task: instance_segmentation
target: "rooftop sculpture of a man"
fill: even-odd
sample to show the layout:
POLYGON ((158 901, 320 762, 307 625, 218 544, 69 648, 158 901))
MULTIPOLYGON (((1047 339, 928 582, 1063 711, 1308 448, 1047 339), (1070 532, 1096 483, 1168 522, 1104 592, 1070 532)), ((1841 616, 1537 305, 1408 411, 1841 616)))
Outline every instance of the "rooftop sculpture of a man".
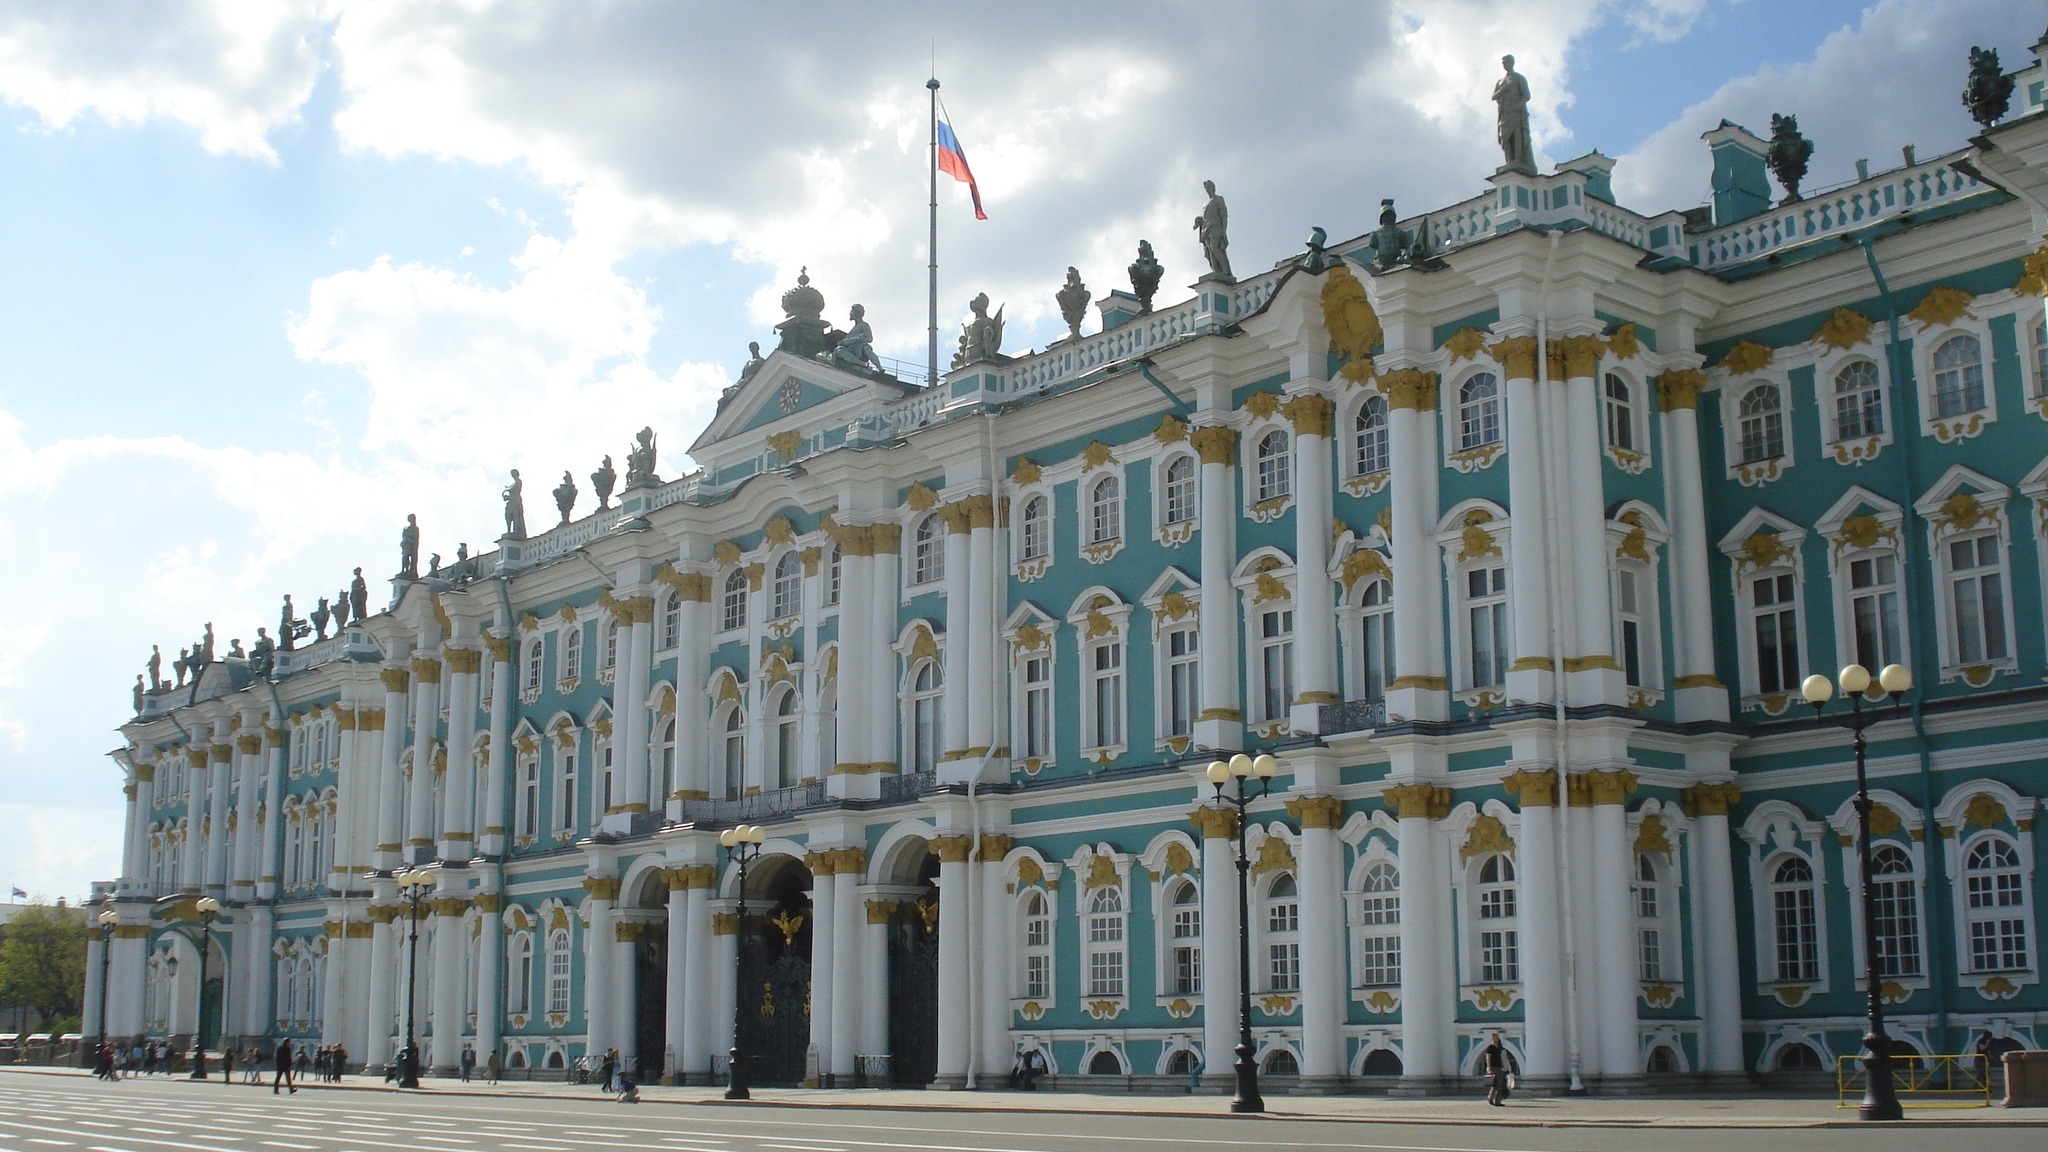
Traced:
POLYGON ((848 328, 834 347, 831 358, 835 365, 859 371, 870 367, 880 371, 881 363, 872 347, 873 337, 872 328, 865 319, 864 305, 856 303, 850 308, 848 328))
POLYGON ((523 501, 523 482, 518 469, 512 469, 510 473, 511 481, 502 491, 504 503, 505 533, 511 539, 523 539, 527 537, 523 501))
POLYGON ((1506 54, 1501 61, 1505 74, 1496 84, 1492 97, 1497 106, 1497 138, 1505 159, 1499 172, 1516 172, 1532 175, 1537 174, 1531 139, 1528 109, 1530 90, 1525 78, 1514 70, 1515 58, 1506 54))
POLYGON ((1210 277, 1228 283, 1234 282, 1227 253, 1228 241, 1227 235, 1228 215, 1226 203, 1217 192, 1214 181, 1205 180, 1202 185, 1208 198, 1194 225, 1208 265, 1210 277))

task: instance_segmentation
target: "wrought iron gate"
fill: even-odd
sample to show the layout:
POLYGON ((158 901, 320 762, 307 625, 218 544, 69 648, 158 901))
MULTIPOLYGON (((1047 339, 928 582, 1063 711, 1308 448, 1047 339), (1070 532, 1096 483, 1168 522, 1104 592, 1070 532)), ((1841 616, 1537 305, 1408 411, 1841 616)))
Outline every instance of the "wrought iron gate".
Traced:
POLYGON ((745 938, 747 958, 741 987, 743 1040, 751 1083, 762 1086, 797 1086, 804 1077, 807 1051, 811 1035, 810 1012, 811 971, 808 931, 804 916, 787 914, 752 924, 745 938))
POLYGON ((662 924, 648 925, 634 948, 636 1014, 634 1023, 637 1067, 634 1072, 642 1083, 657 1083, 665 1070, 666 1046, 667 968, 666 964, 667 934, 662 924))
POLYGON ((938 899, 934 889, 915 902, 904 902, 889 927, 889 1037, 892 1075, 897 1087, 923 1087, 935 1079, 938 1023, 938 899))

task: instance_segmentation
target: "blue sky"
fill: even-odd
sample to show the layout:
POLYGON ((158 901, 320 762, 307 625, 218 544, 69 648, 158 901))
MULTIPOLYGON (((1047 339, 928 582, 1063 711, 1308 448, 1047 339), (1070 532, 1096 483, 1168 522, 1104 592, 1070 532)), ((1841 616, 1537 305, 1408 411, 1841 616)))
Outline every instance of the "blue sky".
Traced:
POLYGON ((1514 51, 1536 91, 1538 150, 1553 161, 1596 147, 1620 159, 1616 187, 1639 210, 1691 206, 1705 195, 1703 131, 1724 116, 1766 130, 1770 111, 1795 111, 1818 146, 1811 186, 1845 180, 1860 155, 1888 168, 1905 142, 1931 154, 1960 145, 1968 125, 1957 102, 1968 44, 1994 44, 2018 68, 2048 17, 2038 2, 1445 0, 1268 8, 1198 2, 977 14, 929 1, 869 12, 805 5, 281 4, 67 4, 0 2, 0 528, 13 559, 0 573, 0 817, 23 834, 0 841, 0 883, 65 896, 115 872, 120 780, 105 755, 151 642, 173 652, 213 618, 224 642, 275 618, 278 595, 331 595, 354 565, 387 572, 403 515, 420 512, 430 551, 488 544, 504 469, 583 477, 645 422, 678 448, 699 431, 718 390, 778 316, 773 301, 806 264, 834 315, 863 300, 886 355, 922 358, 923 83, 935 35, 947 100, 993 219, 975 224, 957 187, 942 190, 943 324, 979 289, 1008 304, 1012 348, 1043 343, 1061 329, 1050 295, 1070 262, 1099 294, 1117 286, 1139 236, 1157 244, 1173 288, 1199 263, 1187 226, 1208 177, 1231 199, 1233 258, 1255 268, 1292 253, 1314 223, 1342 236, 1366 229, 1383 194, 1411 212, 1476 195, 1495 162, 1488 97, 1501 51, 1514 51))

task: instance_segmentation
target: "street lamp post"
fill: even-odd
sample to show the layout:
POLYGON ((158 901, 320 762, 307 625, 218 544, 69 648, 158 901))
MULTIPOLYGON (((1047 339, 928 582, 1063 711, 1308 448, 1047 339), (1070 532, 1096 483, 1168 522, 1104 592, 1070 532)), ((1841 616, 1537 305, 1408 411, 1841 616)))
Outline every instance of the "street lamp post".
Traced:
POLYGON ((728 1055, 729 1084, 723 1098, 730 1100, 750 1100, 742 1048, 742 1016, 744 1007, 745 895, 746 871, 748 863, 758 857, 767 832, 761 826, 741 825, 721 831, 720 842, 738 868, 738 896, 736 933, 735 996, 732 1043, 728 1055))
MULTIPOLYGON (((1852 730, 1855 761, 1862 918, 1868 1020, 1862 1062, 1866 1075, 1866 1091, 1858 1111, 1861 1119, 1873 1121, 1902 1119, 1903 1115, 1894 1087, 1889 1038, 1885 1031, 1874 890, 1871 875, 1871 807, 1866 774, 1866 728, 1881 718, 1876 712, 1866 713, 1862 704, 1874 677, 1859 663, 1841 668, 1838 678, 1840 690, 1853 706, 1849 717, 1834 721, 1852 730)), ((1821 711, 1838 687, 1823 674, 1813 674, 1802 681, 1801 694, 1814 709, 1817 723, 1828 723, 1821 711)), ((1911 672, 1899 664, 1886 665, 1875 679, 1879 687, 1891 698, 1895 712, 1912 683, 1911 672)))
POLYGON ((208 1079, 204 1031, 205 1026, 211 926, 221 911, 220 901, 212 897, 203 897, 194 904, 202 923, 202 938, 197 1003, 197 1016, 195 1021, 193 1067, 190 1078, 197 1080, 208 1079))
POLYGON ((1246 809, 1250 803, 1267 795, 1279 763, 1270 755, 1262 754, 1255 758, 1239 752, 1227 761, 1214 761, 1208 766, 1207 775, 1219 804, 1234 809, 1236 820, 1236 848, 1238 916, 1239 1040, 1236 1049, 1236 1093, 1230 1111, 1237 1113, 1263 1113, 1265 1109, 1258 1084, 1251 1025, 1248 899, 1249 863, 1246 842, 1246 809), (1225 794, 1225 783, 1236 780, 1235 795, 1225 794), (1255 776, 1258 781, 1258 792, 1248 791, 1248 782, 1255 776))
POLYGON ((111 943, 119 917, 117 912, 112 908, 113 898, 110 894, 106 902, 107 906, 96 918, 102 937, 101 983, 98 1000, 98 1034, 88 1061, 82 1060, 81 1067, 88 1067, 97 1062, 100 1053, 106 1046, 108 1034, 106 1014, 108 997, 107 984, 109 976, 111 943))
POLYGON ((405 1014, 405 1044, 399 1056, 400 1066, 399 1087, 413 1089, 419 1088, 418 1068, 419 1058, 415 1035, 416 996, 416 973, 419 909, 421 899, 432 886, 434 876, 424 869, 412 869, 394 877, 400 885, 400 897, 408 902, 409 925, 405 1014))

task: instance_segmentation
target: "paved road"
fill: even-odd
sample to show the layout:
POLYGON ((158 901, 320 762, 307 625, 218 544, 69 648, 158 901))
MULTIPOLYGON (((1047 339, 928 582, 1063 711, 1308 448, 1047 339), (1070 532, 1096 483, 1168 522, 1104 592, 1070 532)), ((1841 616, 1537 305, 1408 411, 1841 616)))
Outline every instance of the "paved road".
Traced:
POLYGON ((181 1152, 498 1152, 879 1152, 896 1149, 948 1152, 1212 1152, 1238 1147, 1280 1152, 1325 1148, 1426 1152, 1628 1152, 1639 1149, 1850 1150, 1873 1152, 1968 1145, 1972 1152, 2043 1148, 2043 1130, 1980 1122, 1961 1128, 1816 1129, 1568 1128, 1470 1124, 1425 1124, 1297 1119, 1054 1114, 999 1111, 914 1112, 864 1108, 810 1109, 764 1106, 649 1104, 630 1106, 606 1101, 344 1091, 309 1086, 294 1096, 273 1097, 267 1089, 163 1079, 104 1084, 87 1078, 0 1074, 0 1152, 147 1152, 154 1149, 181 1152))

